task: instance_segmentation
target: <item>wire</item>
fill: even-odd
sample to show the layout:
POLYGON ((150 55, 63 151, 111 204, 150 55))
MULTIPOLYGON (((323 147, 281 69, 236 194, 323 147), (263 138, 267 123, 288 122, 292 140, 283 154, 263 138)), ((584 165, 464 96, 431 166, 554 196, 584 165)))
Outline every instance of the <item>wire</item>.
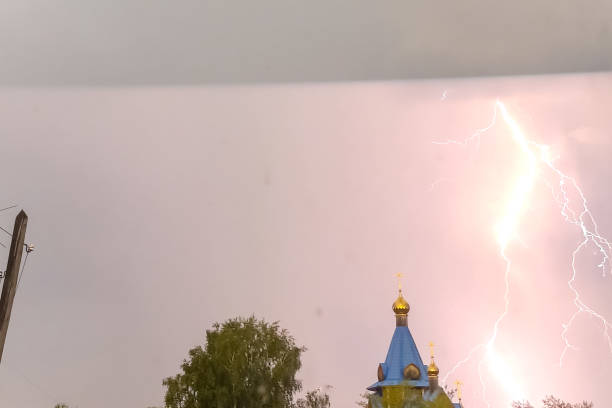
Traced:
POLYGON ((50 392, 39 385, 26 376, 24 372, 14 366, 3 361, 3 366, 16 373, 24 379, 28 383, 34 388, 37 389, 40 394, 52 398, 56 401, 60 401, 61 399, 54 395, 50 393, 50 392))
POLYGON ((21 272, 20 272, 17 284, 17 288, 19 288, 19 286, 21 279, 22 279, 26 264, 29 254, 32 251, 26 251, 26 253, 23 264, 22 265, 21 272))
MULTIPOLYGON (((33 251, 34 247, 31 245, 24 244, 26 247, 26 255, 24 259, 24 261, 22 265, 18 280, 17 287, 19 286, 19 283, 23 274, 27 260, 29 253, 33 251)), ((4 278, 6 273, 5 271, 0 271, 0 279, 4 278)), ((0 245, 5 246, 1 243, 0 241, 0 245)))
MULTIPOLYGON (((11 238, 13 235, 11 233, 1 226, 0 225, 0 230, 4 232, 10 236, 11 238)), ((29 246, 33 248, 33 246, 29 245, 28 244, 24 242, 23 247, 24 245, 26 247, 26 251, 28 252, 32 252, 30 251, 32 250, 28 251, 29 246)), ((7 248, 4 244, 0 242, 0 245, 4 247, 5 248, 7 248)))
POLYGON ((1 230, 7 234, 12 237, 12 234, 4 228, 0 226, 0 230, 1 230))
POLYGON ((14 208, 18 205, 11 205, 11 206, 0 209, 0 212, 10 209, 14 208))

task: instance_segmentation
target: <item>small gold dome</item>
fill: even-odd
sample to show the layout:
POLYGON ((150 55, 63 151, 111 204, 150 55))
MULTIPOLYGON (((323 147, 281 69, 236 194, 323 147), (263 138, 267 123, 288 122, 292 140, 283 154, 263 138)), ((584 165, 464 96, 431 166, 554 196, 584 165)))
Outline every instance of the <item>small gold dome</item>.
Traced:
POLYGON ((400 290, 398 298, 397 298, 393 304, 392 308, 396 315, 398 314, 407 315, 410 309, 410 306, 406 300, 404 299, 400 290))
POLYGON ((438 376, 439 372, 439 369, 433 360, 433 358, 431 362, 428 366, 427 371, 428 376, 438 376))

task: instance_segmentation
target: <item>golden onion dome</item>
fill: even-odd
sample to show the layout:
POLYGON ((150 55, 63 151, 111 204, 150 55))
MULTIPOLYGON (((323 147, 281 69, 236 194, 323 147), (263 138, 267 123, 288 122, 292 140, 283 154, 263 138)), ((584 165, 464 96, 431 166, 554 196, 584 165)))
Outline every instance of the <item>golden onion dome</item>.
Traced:
POLYGON ((428 366, 427 371, 427 375, 430 376, 438 376, 439 372, 439 369, 433 360, 433 358, 431 362, 428 366))
POLYGON ((410 306, 406 300, 404 299, 400 290, 398 298, 397 298, 393 304, 392 308, 394 312, 396 315, 400 314, 404 315, 408 314, 409 310, 410 310, 410 306))

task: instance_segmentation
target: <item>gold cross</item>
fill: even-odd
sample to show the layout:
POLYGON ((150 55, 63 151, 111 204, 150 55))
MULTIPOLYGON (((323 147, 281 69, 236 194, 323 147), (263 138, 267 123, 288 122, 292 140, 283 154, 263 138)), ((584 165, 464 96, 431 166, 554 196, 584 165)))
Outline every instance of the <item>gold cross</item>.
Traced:
POLYGON ((457 396, 460 401, 462 396, 461 391, 461 385, 463 385, 463 383, 458 380, 454 382, 456 383, 455 384, 457 389, 457 396))
POLYGON ((434 355, 434 348, 435 344, 433 342, 429 342, 428 347, 429 345, 430 351, 430 355, 433 361, 434 355))
POLYGON ((393 275, 398 278, 398 288, 401 293, 402 286, 401 281, 401 279, 404 275, 401 273, 396 273, 398 274, 393 275))

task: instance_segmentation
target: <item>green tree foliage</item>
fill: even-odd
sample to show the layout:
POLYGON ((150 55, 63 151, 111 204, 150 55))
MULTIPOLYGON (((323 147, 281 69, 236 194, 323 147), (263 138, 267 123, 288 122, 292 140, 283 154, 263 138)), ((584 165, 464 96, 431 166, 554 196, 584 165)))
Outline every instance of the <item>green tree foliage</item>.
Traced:
MULTIPOLYGON (((571 403, 565 402, 552 396, 547 396, 543 401, 542 408, 593 408, 593 403, 584 401, 580 403, 571 403)), ((512 403, 512 408, 535 408, 529 402, 525 401, 522 402, 516 401, 512 403)))
POLYGON ((296 401, 295 408, 330 408, 330 399, 326 392, 322 392, 318 388, 317 390, 311 391, 306 394, 304 398, 301 398, 296 401))
POLYGON ((63 403, 59 403, 55 405, 54 408, 69 408, 67 404, 63 403))
POLYGON ((212 330, 206 330, 206 343, 204 348, 199 346, 189 350, 189 356, 181 366, 183 372, 164 380, 163 384, 167 389, 165 397, 165 408, 291 408, 294 394, 301 389, 301 382, 294 377, 301 366, 300 355, 306 349, 295 346, 295 341, 286 330, 280 329, 277 323, 270 323, 250 317, 231 319, 222 324, 215 323, 212 330))

